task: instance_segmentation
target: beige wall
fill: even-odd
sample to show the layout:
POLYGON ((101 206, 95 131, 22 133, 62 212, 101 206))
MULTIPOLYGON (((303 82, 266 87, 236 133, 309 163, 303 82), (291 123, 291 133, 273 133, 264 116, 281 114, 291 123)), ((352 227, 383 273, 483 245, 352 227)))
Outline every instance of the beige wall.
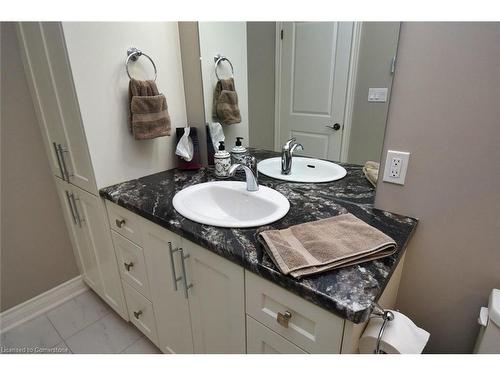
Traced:
POLYGON ((351 163, 363 164, 368 160, 379 161, 383 143, 389 102, 367 102, 369 88, 388 88, 390 97, 393 75, 390 70, 392 58, 396 55, 400 22, 363 22, 360 41, 355 93, 349 147, 347 161, 351 163))
POLYGON ((402 23, 397 65, 384 145, 384 156, 387 148, 411 152, 405 187, 381 182, 377 188, 376 207, 417 217, 421 220, 409 246, 397 303, 398 308, 432 334, 426 351, 436 353, 471 352, 478 330, 477 317, 481 306, 485 306, 491 289, 500 287, 500 249, 498 235, 500 231, 500 84, 500 23, 402 23))
POLYGON ((43 144, 40 130, 36 119, 19 52, 16 31, 13 23, 2 23, 1 30, 1 117, 1 231, 1 291, 0 312, 8 309, 56 286, 78 275, 70 241, 43 144))
POLYGON ((275 102, 275 90, 276 22, 247 22, 247 46, 248 68, 248 95, 249 129, 249 146, 270 150, 274 149, 275 102))

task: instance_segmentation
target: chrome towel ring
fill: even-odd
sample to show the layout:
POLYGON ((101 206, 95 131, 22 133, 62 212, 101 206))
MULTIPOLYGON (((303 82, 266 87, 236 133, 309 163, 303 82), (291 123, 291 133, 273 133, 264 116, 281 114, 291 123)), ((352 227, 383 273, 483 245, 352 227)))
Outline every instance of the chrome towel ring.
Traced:
POLYGON ((216 55, 214 58, 215 64, 215 74, 218 80, 220 80, 220 78, 218 74, 218 68, 219 64, 225 61, 228 62, 231 68, 231 78, 234 78, 234 69, 232 64, 230 60, 226 57, 220 55, 216 55))
POLYGON ((130 79, 132 79, 132 77, 129 71, 128 66, 129 62, 132 61, 137 61, 140 56, 145 56, 151 63, 153 65, 155 77, 154 75, 154 81, 156 81, 157 77, 157 68, 153 60, 150 56, 138 49, 134 47, 132 47, 127 50, 127 58, 125 64, 127 74, 130 79))

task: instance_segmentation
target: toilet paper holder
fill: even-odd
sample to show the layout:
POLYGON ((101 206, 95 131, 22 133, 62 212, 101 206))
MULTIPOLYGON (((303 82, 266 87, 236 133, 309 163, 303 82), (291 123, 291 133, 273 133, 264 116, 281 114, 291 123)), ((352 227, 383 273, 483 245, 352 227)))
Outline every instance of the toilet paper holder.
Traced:
POLYGON ((386 354, 380 348, 382 337, 388 322, 394 320, 394 315, 390 310, 385 310, 379 305, 373 301, 372 305, 373 309, 372 310, 372 316, 381 317, 383 320, 377 339, 376 346, 374 354, 386 354))

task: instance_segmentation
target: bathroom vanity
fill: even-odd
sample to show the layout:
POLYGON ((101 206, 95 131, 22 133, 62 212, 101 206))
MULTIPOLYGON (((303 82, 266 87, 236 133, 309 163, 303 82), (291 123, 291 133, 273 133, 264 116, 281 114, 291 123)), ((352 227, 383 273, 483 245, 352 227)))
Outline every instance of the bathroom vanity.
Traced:
MULTIPOLYGON (((374 190, 364 177, 360 166, 343 165, 347 171, 345 179, 323 184, 292 183, 259 176, 259 183, 283 193, 290 201, 290 210, 284 218, 267 226, 276 229, 350 212, 395 239, 398 251, 389 257, 296 280, 279 272, 256 239, 256 228, 234 229, 202 225, 182 217, 172 206, 173 196, 185 187, 215 179, 212 168, 203 168, 198 171, 170 170, 101 189, 100 194, 105 198, 109 221, 130 320, 165 353, 350 353, 356 351, 357 341, 376 301, 387 308, 393 306, 401 271, 405 247, 417 223, 415 219, 373 209, 374 190)), ((251 153, 260 160, 272 157, 277 153, 252 149, 251 153)))

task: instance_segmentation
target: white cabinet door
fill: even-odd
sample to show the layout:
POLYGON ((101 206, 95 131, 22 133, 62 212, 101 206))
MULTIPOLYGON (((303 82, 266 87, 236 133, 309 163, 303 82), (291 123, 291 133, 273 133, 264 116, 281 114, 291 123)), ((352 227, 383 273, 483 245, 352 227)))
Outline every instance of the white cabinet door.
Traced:
POLYGON ((188 284, 192 284, 188 291, 193 334, 194 353, 246 353, 245 329, 244 274, 243 268, 183 238, 183 244, 188 284))
POLYGON ((58 194, 61 202, 66 223, 69 231, 75 257, 82 276, 88 285, 99 294, 102 294, 101 286, 102 282, 97 262, 96 256, 89 243, 89 239, 84 230, 78 223, 73 202, 74 194, 71 185, 55 177, 58 194))
POLYGON ((128 321, 128 314, 126 310, 124 296, 114 248, 112 242, 110 230, 106 217, 105 205, 103 199, 95 196, 83 190, 73 186, 72 189, 74 200, 74 207, 77 224, 82 228, 86 236, 90 250, 96 257, 101 278, 101 297, 106 300, 111 307, 128 321))
POLYGON ((140 221, 143 242, 143 246, 150 288, 157 328, 160 348, 164 353, 193 353, 193 345, 191 331, 191 325, 188 300, 185 296, 182 286, 182 280, 174 281, 182 276, 182 268, 179 249, 181 245, 180 237, 153 223, 144 219, 140 221))
POLYGON ((54 174, 83 189, 97 195, 97 189, 91 161, 74 86, 71 70, 67 56, 64 37, 60 23, 49 22, 45 23, 27 22, 29 23, 19 23, 18 32, 26 74, 41 127, 44 140, 54 174))

